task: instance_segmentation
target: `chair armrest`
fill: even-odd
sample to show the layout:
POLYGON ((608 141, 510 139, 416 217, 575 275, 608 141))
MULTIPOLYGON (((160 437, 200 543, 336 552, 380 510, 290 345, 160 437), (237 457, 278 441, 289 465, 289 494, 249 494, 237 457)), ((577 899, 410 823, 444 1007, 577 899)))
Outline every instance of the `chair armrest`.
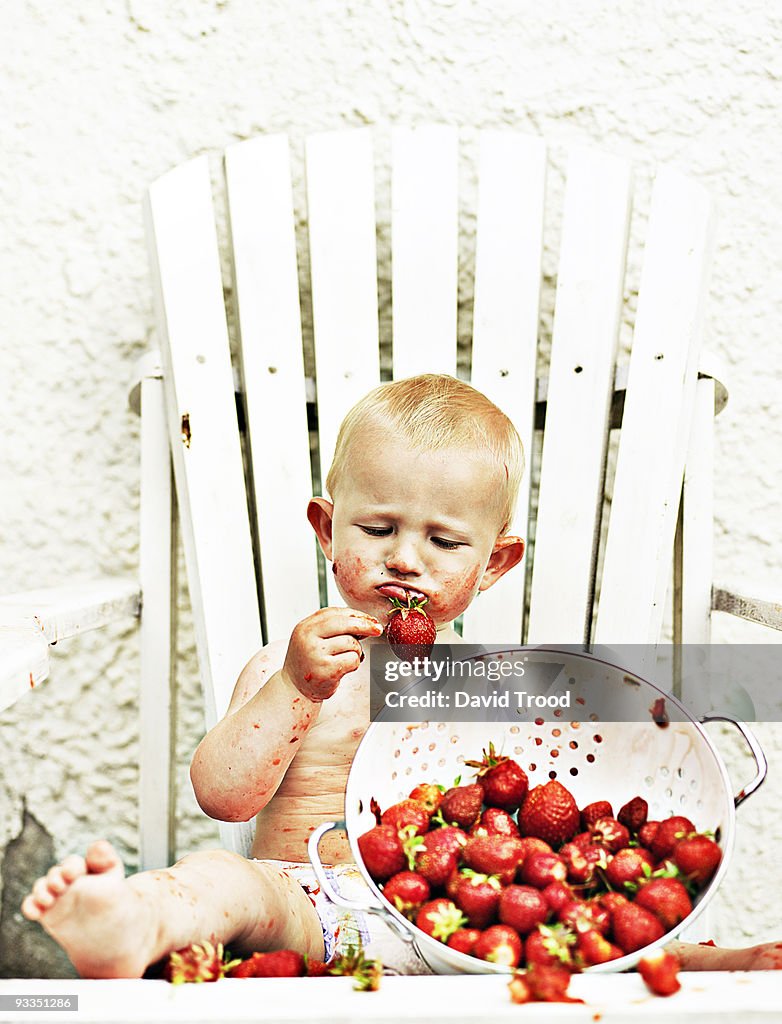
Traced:
POLYGON ((0 597, 0 713, 48 677, 49 670, 49 645, 68 637, 118 621, 138 618, 141 605, 141 595, 137 581, 108 577, 102 579, 25 592, 18 592, 0 597))
POLYGON ((137 581, 120 578, 106 577, 100 579, 0 596, 0 629, 24 630, 30 628, 42 633, 48 643, 52 644, 62 639, 120 620, 138 618, 141 605, 141 592, 137 581))
MULTIPOLYGON (((721 611, 778 630, 782 630, 782 602, 756 597, 749 597, 738 593, 733 589, 715 586, 712 589, 712 610, 721 611)), ((762 588, 750 587, 753 591, 757 592, 762 588)))

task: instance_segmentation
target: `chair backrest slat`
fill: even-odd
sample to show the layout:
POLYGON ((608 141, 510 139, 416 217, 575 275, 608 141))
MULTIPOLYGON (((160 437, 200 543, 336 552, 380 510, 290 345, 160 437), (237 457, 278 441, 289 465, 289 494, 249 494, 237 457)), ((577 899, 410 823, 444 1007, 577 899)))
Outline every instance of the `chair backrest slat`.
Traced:
POLYGON ((294 215, 287 135, 262 136, 227 148, 225 166, 241 356, 259 554, 262 571, 266 640, 281 637, 318 605, 316 542, 304 512, 312 492, 294 215))
MULTIPOLYGON (((508 532, 526 538, 533 443, 537 344, 546 174, 546 147, 542 139, 513 132, 492 130, 479 133, 479 188, 477 214, 471 382, 509 416, 519 432, 525 449, 526 465, 515 515, 508 532)), ((521 639, 524 601, 523 570, 521 566, 480 596, 464 614, 463 639, 475 642, 504 642, 521 639)))
MULTIPOLYGON (((338 429, 346 410, 380 381, 379 352, 373 140, 369 129, 321 133, 308 138, 306 146, 306 167, 313 321, 316 363, 321 482, 325 493, 325 477, 332 460, 338 429)), ((327 579, 329 604, 342 604, 329 572, 327 579)))
POLYGON ((166 384, 167 419, 181 515, 182 531, 205 696, 207 726, 211 726, 226 710, 239 671, 262 643, 253 557, 222 284, 207 159, 202 156, 160 177, 150 188, 146 210, 166 384))
POLYGON ((586 634, 591 612, 596 545, 596 525, 599 521, 615 354, 621 313, 630 206, 630 166, 623 160, 587 149, 576 149, 570 155, 565 195, 549 379, 531 593, 528 641, 535 643, 580 643, 586 634))
POLYGON ((698 184, 667 167, 658 174, 653 192, 630 363, 594 640, 601 643, 656 643, 662 622, 666 584, 670 576, 671 562, 659 555, 672 552, 686 453, 690 432, 702 332, 702 317, 713 228, 710 197, 698 184))
POLYGON ((393 335, 393 376, 397 380, 423 371, 455 375, 458 297, 458 136, 456 128, 442 124, 417 128, 395 128, 392 134, 392 184, 391 188, 393 335))

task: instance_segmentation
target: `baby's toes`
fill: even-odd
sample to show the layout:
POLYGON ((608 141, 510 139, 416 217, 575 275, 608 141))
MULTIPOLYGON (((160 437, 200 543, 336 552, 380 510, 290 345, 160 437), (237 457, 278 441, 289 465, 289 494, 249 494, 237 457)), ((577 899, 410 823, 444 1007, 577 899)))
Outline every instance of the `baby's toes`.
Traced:
POLYGON ((68 885, 87 873, 87 866, 84 857, 73 854, 66 857, 59 866, 62 877, 68 885))
POLYGON ((53 896, 57 897, 63 894, 70 884, 63 876, 62 868, 59 864, 50 869, 46 876, 47 887, 49 891, 53 896))
POLYGON ((24 917, 32 921, 38 921, 43 915, 43 910, 38 905, 31 892, 24 899, 21 905, 21 911, 24 917))
POLYGON ((32 888, 32 897, 35 902, 42 911, 49 909, 54 904, 56 897, 49 889, 47 875, 36 880, 32 888))

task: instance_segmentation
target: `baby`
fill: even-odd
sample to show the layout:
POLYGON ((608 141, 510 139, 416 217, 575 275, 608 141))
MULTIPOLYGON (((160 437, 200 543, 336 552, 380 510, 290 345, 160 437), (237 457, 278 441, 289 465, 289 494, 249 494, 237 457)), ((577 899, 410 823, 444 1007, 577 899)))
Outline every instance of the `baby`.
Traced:
MULTIPOLYGON (((70 856, 35 883, 22 908, 27 918, 38 921, 63 947, 84 977, 137 977, 172 950, 209 938, 239 953, 289 947, 318 958, 331 955, 337 930, 345 937, 364 922, 339 920, 332 906, 307 894, 316 884, 307 861, 307 838, 320 823, 343 817, 345 784, 354 752, 369 723, 368 661, 361 654, 382 639, 392 597, 424 596, 440 643, 459 641, 452 624, 481 590, 486 590, 523 558, 524 541, 507 533, 525 463, 521 443, 511 421, 481 393, 453 377, 426 375, 379 386, 350 410, 340 429, 326 487, 329 496, 311 499, 306 512, 346 606, 320 609, 297 624, 289 638, 268 644, 240 673, 226 716, 206 735, 193 756, 191 777, 199 805, 214 819, 242 822, 258 815, 251 861, 222 850, 190 854, 169 869, 144 872, 126 878, 117 852, 104 840, 92 845, 84 857, 70 856)), ((334 865, 338 885, 349 890, 360 884, 345 835, 330 831, 321 844, 322 858, 334 865)))

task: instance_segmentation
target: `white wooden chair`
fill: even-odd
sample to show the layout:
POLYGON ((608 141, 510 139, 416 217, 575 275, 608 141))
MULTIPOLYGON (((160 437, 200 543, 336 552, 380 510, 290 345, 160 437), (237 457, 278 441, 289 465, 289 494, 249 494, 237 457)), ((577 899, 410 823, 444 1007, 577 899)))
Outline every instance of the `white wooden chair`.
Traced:
MULTIPOLYGON (((702 360, 701 343, 712 230, 711 200, 699 185, 669 168, 660 168, 653 186, 630 359, 617 362, 631 210, 631 168, 623 159, 582 148, 568 154, 550 358, 546 373, 537 376, 547 156, 543 140, 507 131, 480 132, 475 267, 459 267, 458 132, 449 126, 431 126, 392 132, 391 199, 394 378, 425 371, 456 374, 460 268, 464 303, 474 295, 470 379, 513 418, 530 454, 542 448, 538 488, 527 474, 513 531, 531 539, 525 574, 516 569, 477 601, 464 618, 465 639, 654 644, 661 634, 666 590, 674 567, 674 641, 707 642, 714 607, 782 629, 780 608, 711 586, 712 426, 727 393, 702 360), (607 530, 604 494, 609 432, 621 425, 607 530)), ((47 675, 47 644, 83 629, 137 613, 142 602, 141 867, 168 863, 172 854, 169 723, 164 713, 171 671, 173 508, 172 461, 209 728, 223 714, 241 667, 265 640, 280 636, 321 603, 316 544, 303 512, 319 474, 325 476, 343 412, 380 379, 375 170, 371 129, 318 134, 306 140, 306 245, 309 279, 297 247, 288 138, 279 134, 231 145, 225 156, 233 305, 227 319, 208 159, 200 156, 162 176, 148 191, 147 222, 157 299, 160 352, 145 357, 134 399, 142 409, 141 582, 116 580, 4 598, 0 605, 0 697, 8 704, 47 675), (311 301, 316 379, 304 373, 301 312, 311 301), (310 426, 316 425, 320 466, 310 467, 310 426)), ((245 853, 253 823, 220 826, 224 844, 245 853)), ((337 601, 328 573, 328 601, 337 601)))

